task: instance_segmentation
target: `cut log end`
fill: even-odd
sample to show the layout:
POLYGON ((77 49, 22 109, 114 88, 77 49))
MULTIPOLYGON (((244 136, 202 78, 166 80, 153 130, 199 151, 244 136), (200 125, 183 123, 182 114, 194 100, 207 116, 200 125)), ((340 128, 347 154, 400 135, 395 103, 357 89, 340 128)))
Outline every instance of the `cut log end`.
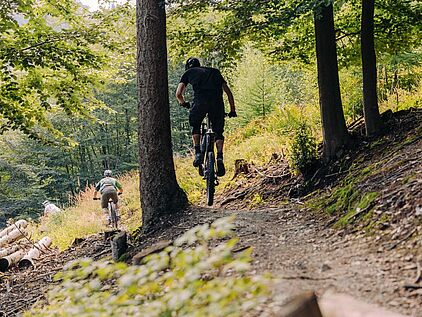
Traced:
POLYGON ((34 265, 32 261, 28 259, 22 259, 18 264, 19 269, 26 269, 32 267, 34 267, 34 265))
POLYGON ((9 261, 5 258, 1 258, 0 261, 0 272, 6 272, 9 266, 9 261))

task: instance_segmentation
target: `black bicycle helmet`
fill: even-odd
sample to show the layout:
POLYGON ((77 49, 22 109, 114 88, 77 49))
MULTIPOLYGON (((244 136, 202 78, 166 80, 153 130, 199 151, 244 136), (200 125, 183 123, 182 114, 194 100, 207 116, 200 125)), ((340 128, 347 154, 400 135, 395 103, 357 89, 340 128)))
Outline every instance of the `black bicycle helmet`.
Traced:
POLYGON ((201 66, 200 63, 199 59, 191 57, 192 58, 189 58, 186 62, 185 67, 185 71, 191 68, 195 67, 199 67, 201 66))

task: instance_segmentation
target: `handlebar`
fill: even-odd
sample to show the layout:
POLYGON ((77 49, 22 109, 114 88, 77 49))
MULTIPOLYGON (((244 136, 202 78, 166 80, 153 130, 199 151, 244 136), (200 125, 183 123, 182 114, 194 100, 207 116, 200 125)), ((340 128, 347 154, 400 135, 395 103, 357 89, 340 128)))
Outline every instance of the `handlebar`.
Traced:
MULTIPOLYGON (((95 197, 97 198, 93 198, 93 200, 101 200, 101 198, 95 197)), ((118 195, 119 196, 123 194, 124 193, 119 192, 118 195)))
MULTIPOLYGON (((232 112, 231 110, 229 113, 225 113, 224 116, 227 117, 231 118, 236 117, 237 117, 237 115, 236 111, 232 112)), ((188 110, 192 107, 191 106, 190 102, 185 102, 181 104, 179 104, 179 105, 184 108, 188 110)))

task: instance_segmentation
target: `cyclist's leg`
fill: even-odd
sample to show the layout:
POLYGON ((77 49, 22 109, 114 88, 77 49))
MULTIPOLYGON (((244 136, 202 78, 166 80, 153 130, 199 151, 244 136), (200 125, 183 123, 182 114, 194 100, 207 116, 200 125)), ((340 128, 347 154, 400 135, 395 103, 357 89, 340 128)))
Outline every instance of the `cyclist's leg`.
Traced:
POLYGON ((115 207, 116 213, 116 215, 118 215, 119 207, 119 202, 118 195, 117 191, 112 191, 110 195, 110 200, 111 198, 115 207))
POLYGON ((108 203, 110 196, 109 197, 109 192, 105 191, 107 192, 103 192, 101 198, 101 204, 102 210, 104 214, 104 218, 106 225, 110 224, 110 219, 108 207, 108 203))
POLYGON ((224 136, 223 136, 225 120, 224 119, 224 103, 217 101, 213 110, 209 113, 215 135, 215 140, 217 152, 217 176, 225 176, 225 168, 223 158, 224 136))
POLYGON ((200 130, 202 121, 205 117, 206 113, 205 105, 197 102, 194 102, 189 114, 189 123, 192 128, 192 135, 193 143, 195 150, 195 158, 193 163, 194 167, 198 167, 202 163, 203 159, 200 148, 200 130))

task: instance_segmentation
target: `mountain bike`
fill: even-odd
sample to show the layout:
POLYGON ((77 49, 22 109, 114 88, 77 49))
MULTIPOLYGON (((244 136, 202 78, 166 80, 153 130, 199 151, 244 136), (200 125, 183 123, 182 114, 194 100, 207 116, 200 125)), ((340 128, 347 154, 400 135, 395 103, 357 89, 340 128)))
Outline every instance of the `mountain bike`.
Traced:
POLYGON ((200 145, 202 157, 205 159, 198 167, 199 174, 205 179, 206 183, 206 198, 208 206, 212 206, 214 199, 215 187, 219 184, 217 176, 217 168, 214 149, 215 139, 215 134, 212 129, 212 125, 208 115, 207 114, 201 126, 201 135, 200 139, 201 141, 200 145))
MULTIPOLYGON (((117 213, 117 207, 114 203, 112 199, 109 199, 108 204, 108 208, 110 225, 112 228, 113 229, 118 229, 118 223, 119 217, 117 213)), ((96 198, 93 200, 101 200, 101 198, 96 198)), ((118 195, 121 195, 121 193, 118 193, 118 195)))

